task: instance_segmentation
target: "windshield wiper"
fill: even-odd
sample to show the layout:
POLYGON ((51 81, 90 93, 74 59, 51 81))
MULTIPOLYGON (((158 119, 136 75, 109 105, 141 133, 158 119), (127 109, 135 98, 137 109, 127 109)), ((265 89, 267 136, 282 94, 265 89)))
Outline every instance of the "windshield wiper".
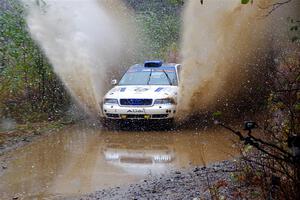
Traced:
POLYGON ((169 76, 165 70, 162 70, 165 74, 168 80, 170 85, 172 86, 173 85, 171 80, 169 76))
POLYGON ((149 85, 151 78, 153 70, 154 69, 151 69, 148 81, 147 80, 147 85, 149 85))

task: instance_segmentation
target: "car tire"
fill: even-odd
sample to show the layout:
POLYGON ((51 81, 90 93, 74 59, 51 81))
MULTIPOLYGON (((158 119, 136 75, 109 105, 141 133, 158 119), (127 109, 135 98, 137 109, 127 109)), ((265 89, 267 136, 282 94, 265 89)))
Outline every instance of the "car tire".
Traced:
POLYGON ((165 123, 165 126, 167 130, 174 130, 176 128, 176 124, 174 119, 167 119, 165 123))

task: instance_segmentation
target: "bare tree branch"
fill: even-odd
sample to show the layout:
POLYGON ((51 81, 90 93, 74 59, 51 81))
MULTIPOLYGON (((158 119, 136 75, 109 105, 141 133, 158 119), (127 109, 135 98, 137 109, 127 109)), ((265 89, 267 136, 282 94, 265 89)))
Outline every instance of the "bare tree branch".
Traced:
POLYGON ((259 6, 260 9, 266 9, 270 10, 268 12, 264 17, 267 17, 272 14, 275 10, 284 5, 291 2, 293 0, 285 0, 287 1, 279 2, 275 3, 266 7, 261 7, 259 6))

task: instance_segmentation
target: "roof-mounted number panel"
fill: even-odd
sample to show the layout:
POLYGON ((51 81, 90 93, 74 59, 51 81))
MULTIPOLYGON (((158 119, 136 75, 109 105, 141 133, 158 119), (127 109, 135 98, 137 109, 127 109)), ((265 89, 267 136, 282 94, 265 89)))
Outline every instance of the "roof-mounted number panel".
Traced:
POLYGON ((152 61, 145 61, 144 63, 144 67, 161 67, 163 63, 164 62, 159 60, 156 60, 152 61))

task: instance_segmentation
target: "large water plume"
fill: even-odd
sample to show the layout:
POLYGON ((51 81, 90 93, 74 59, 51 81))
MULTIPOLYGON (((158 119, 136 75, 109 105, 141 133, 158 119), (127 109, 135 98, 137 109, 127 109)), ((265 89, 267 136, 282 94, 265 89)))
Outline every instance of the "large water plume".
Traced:
MULTIPOLYGON (((266 16, 272 8, 272 4, 278 1, 266 0, 255 0, 253 4, 242 5, 240 0, 206 0, 202 6, 199 1, 192 0, 187 2, 184 13, 184 20, 182 44, 182 53, 183 63, 182 80, 180 86, 181 91, 179 101, 179 106, 178 118, 185 118, 187 114, 193 114, 213 109, 221 104, 222 107, 226 107, 231 100, 242 94, 240 90, 255 90, 257 85, 264 87, 263 74, 269 64, 269 56, 274 47, 273 43, 280 43, 282 35, 287 33, 284 29, 289 29, 285 24, 287 16, 292 17, 293 10, 297 12, 298 5, 284 5, 277 10, 285 9, 284 12, 276 10, 268 16, 266 16), (294 9, 289 9, 294 6, 294 9)), ((246 98, 256 98, 250 95, 246 98)), ((252 91, 253 96, 256 91, 252 91)))
POLYGON ((132 16, 120 0, 111 1, 107 0, 81 0, 71 1, 49 0, 29 2, 23 1, 28 9, 28 15, 27 20, 31 34, 43 49, 54 69, 76 101, 89 113, 96 113, 100 111, 100 103, 107 87, 108 74, 118 71, 133 56, 135 47, 133 39, 135 38, 135 28, 130 20, 132 16))

